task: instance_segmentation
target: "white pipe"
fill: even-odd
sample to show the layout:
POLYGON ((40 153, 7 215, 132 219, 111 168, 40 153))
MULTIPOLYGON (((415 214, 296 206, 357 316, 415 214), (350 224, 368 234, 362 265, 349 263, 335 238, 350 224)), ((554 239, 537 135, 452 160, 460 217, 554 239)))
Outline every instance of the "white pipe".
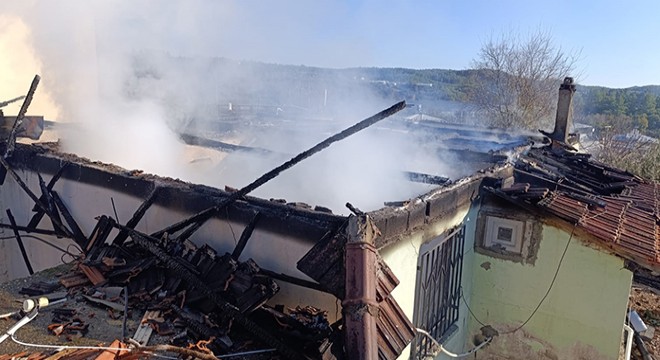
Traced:
POLYGON ((492 337, 487 338, 486 340, 474 348, 464 353, 460 354, 456 354, 451 352, 444 348, 442 344, 437 341, 426 331, 416 327, 416 331, 430 339, 443 353, 452 358, 461 358, 466 357, 477 351, 492 341, 492 337))
POLYGON ((627 338, 625 351, 625 355, 624 360, 630 360, 631 354, 632 346, 634 331, 631 327, 626 324, 624 324, 624 330, 625 330, 627 334, 627 338))
POLYGON ((27 314, 20 320, 16 323, 0 337, 0 343, 4 342, 7 338, 12 337, 15 332, 28 323, 36 317, 38 313, 38 309, 34 309, 33 311, 27 314))

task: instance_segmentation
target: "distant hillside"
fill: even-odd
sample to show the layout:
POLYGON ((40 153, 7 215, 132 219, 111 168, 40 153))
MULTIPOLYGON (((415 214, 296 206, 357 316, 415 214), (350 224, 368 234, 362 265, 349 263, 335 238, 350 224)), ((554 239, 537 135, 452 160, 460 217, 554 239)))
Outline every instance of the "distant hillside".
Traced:
MULTIPOLYGON (((463 110, 471 110, 471 105, 465 101, 465 80, 470 76, 479 76, 479 72, 474 70, 383 68, 361 68, 333 69, 294 65, 281 65, 219 58, 203 61, 197 59, 168 57, 155 59, 147 56, 136 56, 134 67, 134 85, 126 87, 132 89, 131 96, 154 95, 165 100, 172 106, 172 111, 193 112, 205 118, 217 116, 220 109, 232 106, 258 107, 264 111, 294 113, 323 116, 333 116, 344 113, 351 107, 361 107, 361 104, 386 105, 402 100, 414 105, 419 112, 440 117, 463 110), (180 98, 182 93, 194 99, 180 98), (203 112, 200 104, 209 104, 203 112), (175 91, 169 91, 174 85, 175 91)), ((591 115, 600 114, 639 118, 640 125, 648 123, 647 128, 660 131, 660 86, 645 86, 622 89, 578 85, 575 101, 577 114, 583 117, 591 115)))

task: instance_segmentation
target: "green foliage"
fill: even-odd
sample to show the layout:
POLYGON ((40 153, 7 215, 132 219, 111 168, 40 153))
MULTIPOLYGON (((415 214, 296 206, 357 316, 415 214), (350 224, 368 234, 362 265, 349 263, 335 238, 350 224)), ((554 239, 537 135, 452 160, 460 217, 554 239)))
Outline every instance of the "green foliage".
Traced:
POLYGON ((575 111, 581 117, 588 117, 592 115, 603 115, 626 116, 634 119, 637 122, 635 128, 648 135, 657 137, 660 132, 660 95, 655 93, 660 91, 660 87, 636 87, 624 89, 612 89, 600 87, 590 87, 580 86, 576 94, 576 99, 580 100, 576 102, 575 111))

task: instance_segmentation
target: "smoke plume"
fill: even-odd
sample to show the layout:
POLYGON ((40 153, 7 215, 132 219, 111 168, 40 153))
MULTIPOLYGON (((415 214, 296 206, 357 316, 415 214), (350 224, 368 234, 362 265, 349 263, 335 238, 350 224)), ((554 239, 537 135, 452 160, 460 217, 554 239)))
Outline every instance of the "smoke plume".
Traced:
MULTIPOLYGON (((368 45, 357 34, 352 42, 338 42, 328 38, 327 24, 345 15, 324 2, 289 1, 285 4, 244 1, 70 1, 56 2, 29 1, 2 3, 0 20, 0 67, 3 89, 0 98, 10 98, 24 93, 34 73, 42 75, 42 85, 30 111, 67 125, 58 129, 63 150, 125 167, 220 187, 227 185, 240 188, 292 156, 312 146, 326 137, 390 105, 354 78, 338 79, 319 68, 296 67, 320 80, 310 85, 285 75, 274 75, 256 61, 299 64, 302 52, 316 54, 319 65, 339 67, 344 65, 346 56, 361 58, 369 65, 368 45), (208 128, 200 129, 202 123, 211 123, 227 109, 246 104, 266 105, 264 112, 273 111, 282 118, 291 117, 290 123, 282 122, 269 127, 262 117, 258 126, 240 126, 224 133, 224 141, 273 150, 280 154, 259 157, 245 153, 221 154, 216 151, 188 146, 178 139, 178 132, 212 135, 208 128), (301 122, 306 117, 318 117, 315 121, 301 122)), ((254 193, 265 198, 282 198, 330 207, 336 212, 347 212, 342 205, 347 201, 364 210, 380 208, 383 201, 404 200, 429 190, 429 186, 405 182, 399 170, 410 170, 445 176, 462 176, 465 170, 446 164, 456 159, 437 160, 434 150, 423 147, 420 140, 387 130, 386 121, 333 146, 284 173, 254 193)), ((291 67, 281 66, 281 74, 287 74, 291 67)))

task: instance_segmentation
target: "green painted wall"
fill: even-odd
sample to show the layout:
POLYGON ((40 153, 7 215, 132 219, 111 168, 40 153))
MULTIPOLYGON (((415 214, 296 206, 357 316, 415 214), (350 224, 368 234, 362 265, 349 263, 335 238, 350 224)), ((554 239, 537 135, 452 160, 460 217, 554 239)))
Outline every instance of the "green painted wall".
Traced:
MULTIPOLYGON (((496 337, 490 345, 480 352, 478 358, 488 358, 495 354, 509 358, 572 359, 617 359, 633 273, 623 268, 623 260, 587 246, 574 237, 571 241, 554 285, 547 298, 533 317, 522 330, 512 334, 496 337)), ((535 265, 527 265, 474 253, 470 307, 481 322, 492 326, 501 332, 515 328, 527 319, 541 300, 549 287, 570 234, 554 227, 544 225, 537 258, 535 265)), ((473 335, 478 333, 481 326, 474 319, 470 319, 470 330, 473 335)))

